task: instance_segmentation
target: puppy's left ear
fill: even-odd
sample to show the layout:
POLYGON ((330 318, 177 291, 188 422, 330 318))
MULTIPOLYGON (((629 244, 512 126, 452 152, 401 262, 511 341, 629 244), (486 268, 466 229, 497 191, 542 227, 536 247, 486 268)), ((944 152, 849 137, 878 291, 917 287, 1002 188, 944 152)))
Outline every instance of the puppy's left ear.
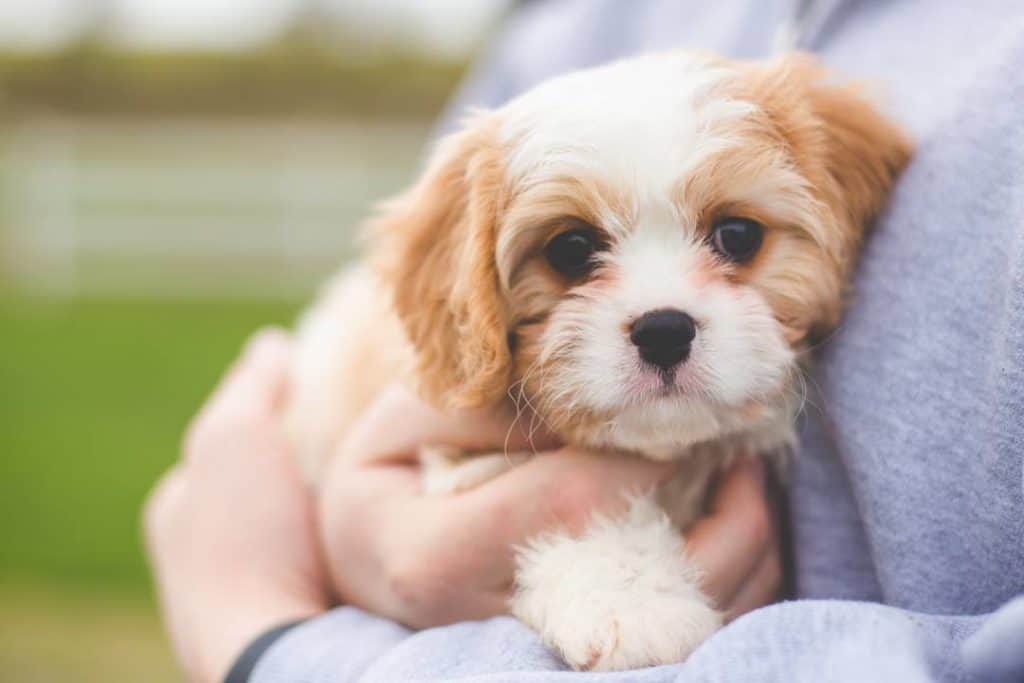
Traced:
POLYGON ((815 183, 824 194, 823 198, 846 223, 846 229, 855 234, 847 235, 855 250, 864 232, 869 228, 884 205, 897 178, 912 156, 913 144, 901 128, 885 116, 865 93, 863 87, 855 83, 836 83, 827 70, 813 55, 796 53, 782 58, 776 64, 775 76, 803 86, 795 90, 779 86, 779 90, 788 90, 804 100, 804 106, 788 106, 788 112, 803 112, 805 116, 796 116, 784 122, 790 142, 800 155, 824 171, 824 177, 815 183))
POLYGON ((833 85, 819 79, 812 87, 811 96, 815 112, 825 124, 827 144, 826 158, 828 171, 834 180, 838 191, 837 201, 844 207, 850 222, 864 230, 870 227, 887 200, 896 180, 911 158, 913 147, 909 137, 894 123, 887 119, 855 85, 833 85))
POLYGON ((495 403, 507 390, 510 370, 507 306, 500 290, 496 261, 496 239, 498 215, 503 200, 504 166, 494 116, 485 112, 472 118, 462 131, 441 140, 422 178, 412 189, 385 205, 382 214, 371 226, 374 264, 393 294, 393 305, 415 350, 417 387, 427 400, 446 408, 477 407, 495 403))
POLYGON ((807 179, 810 189, 823 210, 821 223, 812 231, 813 240, 827 260, 826 269, 817 264, 809 271, 793 270, 786 275, 790 282, 779 290, 794 290, 789 299, 797 303, 785 325, 791 344, 816 338, 837 325, 843 305, 844 290, 863 241, 888 198, 899 175, 908 162, 913 150, 911 141, 899 127, 884 116, 859 85, 836 82, 826 68, 812 55, 796 53, 753 66, 753 96, 769 116, 778 135, 785 141, 801 174, 807 179))

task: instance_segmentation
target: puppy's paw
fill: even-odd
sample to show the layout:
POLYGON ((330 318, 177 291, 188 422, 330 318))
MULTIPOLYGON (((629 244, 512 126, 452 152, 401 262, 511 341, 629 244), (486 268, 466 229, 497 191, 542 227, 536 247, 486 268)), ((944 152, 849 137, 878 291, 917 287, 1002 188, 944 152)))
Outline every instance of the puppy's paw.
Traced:
POLYGON ((642 609, 635 605, 620 605, 609 610, 606 605, 595 604, 596 609, 590 615, 581 610, 576 616, 578 623, 561 626, 549 634, 549 646, 560 654, 569 666, 576 670, 597 671, 626 670, 681 662, 722 625, 721 615, 701 600, 679 600, 662 597, 654 608, 642 609))
POLYGON ((712 608, 698 587, 696 570, 685 560, 680 537, 653 500, 646 498, 635 501, 625 519, 598 519, 583 536, 551 535, 533 541, 518 554, 517 590, 512 602, 512 613, 539 632, 544 644, 559 653, 572 668, 579 670, 622 670, 680 662, 722 625, 722 615, 712 608))

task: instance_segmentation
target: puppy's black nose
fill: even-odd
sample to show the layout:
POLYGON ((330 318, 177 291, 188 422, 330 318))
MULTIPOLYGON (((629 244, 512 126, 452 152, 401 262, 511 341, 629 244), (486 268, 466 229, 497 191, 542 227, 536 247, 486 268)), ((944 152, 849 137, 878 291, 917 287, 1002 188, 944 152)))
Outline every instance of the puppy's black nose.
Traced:
POLYGON ((645 313, 632 324, 630 331, 630 339, 638 348, 639 355, 643 360, 666 370, 686 360, 690 352, 691 344, 696 334, 696 324, 692 317, 681 311, 674 309, 660 309, 645 313))

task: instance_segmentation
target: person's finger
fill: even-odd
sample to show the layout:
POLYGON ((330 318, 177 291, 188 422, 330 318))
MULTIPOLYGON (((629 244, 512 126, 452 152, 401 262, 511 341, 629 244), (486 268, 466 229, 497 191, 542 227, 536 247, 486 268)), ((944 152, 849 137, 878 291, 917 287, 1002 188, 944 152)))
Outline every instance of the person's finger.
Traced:
POLYGON ((675 468, 674 463, 659 463, 634 457, 594 454, 566 448, 540 455, 477 488, 456 496, 432 499, 438 515, 450 522, 459 519, 458 528, 452 531, 468 541, 475 538, 489 538, 497 545, 512 546, 521 544, 538 533, 559 527, 574 533, 582 530, 596 512, 611 514, 626 507, 629 496, 648 491, 671 475, 675 468))
POLYGON ((539 424, 536 417, 529 413, 515 414, 502 410, 462 410, 444 413, 426 403, 405 387, 397 384, 389 388, 368 409, 349 433, 342 449, 345 456, 364 461, 416 462, 419 447, 423 445, 439 445, 450 446, 471 452, 489 450, 512 452, 526 450, 531 452, 553 447, 558 444, 553 436, 539 424))
MULTIPOLYGON (((465 588, 449 587, 451 600, 436 599, 430 616, 433 620, 440 613, 451 619, 483 618, 505 612, 514 582, 516 549, 544 533, 562 529, 572 533, 579 533, 597 512, 612 514, 628 506, 628 495, 649 490, 672 473, 674 465, 648 461, 632 457, 597 455, 564 449, 538 456, 477 488, 455 496, 421 497, 411 500, 401 516, 411 515, 420 520, 415 529, 405 529, 409 536, 403 543, 419 545, 420 564, 432 562, 438 557, 448 558, 450 576, 473 576, 475 589, 469 597, 465 588)), ((443 598, 447 588, 443 585, 430 593, 443 598)))
POLYGON ((210 410, 244 410, 253 414, 273 414, 279 411, 285 397, 293 341, 286 332, 276 328, 268 328, 255 333, 247 344, 240 357, 226 375, 214 392, 208 404, 210 410))
POLYGON ((733 597, 730 602, 722 607, 727 613, 727 619, 731 621, 749 612, 773 602, 779 595, 781 589, 783 573, 780 552, 777 544, 771 544, 762 555, 759 563, 751 575, 746 578, 739 590, 733 597))
POLYGON ((579 532, 597 511, 611 513, 626 506, 628 494, 649 490, 672 473, 674 465, 621 456, 596 455, 565 449, 538 456, 480 487, 451 497, 422 495, 418 469, 381 463, 357 464, 336 461, 330 471, 326 490, 322 492, 322 514, 328 535, 340 533, 337 529, 349 527, 348 533, 360 533, 350 528, 348 513, 339 517, 332 509, 335 501, 345 500, 344 510, 361 510, 360 529, 374 528, 376 540, 366 538, 365 543, 386 546, 381 556, 408 554, 416 559, 414 566, 430 563, 430 558, 445 558, 447 569, 459 575, 477 577, 496 594, 491 601, 504 600, 513 578, 515 548, 541 533, 558 527, 579 532))
POLYGON ((149 495, 144 505, 142 517, 143 534, 151 554, 155 558, 156 543, 166 536, 180 510, 180 506, 185 495, 186 485, 186 478, 182 466, 176 464, 162 476, 149 495))
POLYGON ((704 589, 720 604, 731 599, 747 576, 755 569, 765 549, 773 540, 772 516, 764 491, 762 462, 752 459, 746 459, 728 471, 714 496, 709 514, 697 522, 687 534, 687 552, 690 558, 705 573, 704 589))
POLYGON ((186 462, 192 462, 203 454, 213 455, 236 441, 240 435, 251 434, 255 429, 273 424, 284 406, 287 390, 291 345, 290 338, 283 332, 276 330, 266 330, 254 336, 233 366, 226 374, 202 410, 189 426, 184 441, 183 456, 186 462))
POLYGON ((561 527, 582 527, 595 510, 626 506, 626 493, 649 489, 671 473, 674 465, 662 465, 629 457, 616 457, 563 450, 544 454, 477 488, 454 496, 423 495, 419 470, 401 463, 347 461, 340 457, 332 463, 319 501, 324 536, 345 541, 327 544, 328 556, 338 593, 346 600, 420 628, 465 619, 481 619, 506 612, 513 585, 516 547, 541 533, 561 527), (388 577, 383 581, 367 577, 388 577))

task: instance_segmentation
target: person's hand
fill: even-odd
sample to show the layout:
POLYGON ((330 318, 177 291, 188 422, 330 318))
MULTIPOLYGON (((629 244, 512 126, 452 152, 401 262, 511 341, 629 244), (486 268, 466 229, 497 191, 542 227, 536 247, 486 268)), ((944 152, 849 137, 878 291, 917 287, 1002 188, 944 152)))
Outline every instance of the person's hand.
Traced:
POLYGON ((704 573, 703 588, 718 609, 723 610, 729 621, 773 602, 779 598, 783 583, 782 552, 774 509, 767 495, 764 463, 756 459, 744 459, 724 474, 716 489, 707 514, 693 525, 686 533, 686 553, 704 573))
MULTIPOLYGON (((442 415, 397 386, 384 394, 354 426, 323 484, 320 507, 325 551, 334 585, 343 600, 411 626, 422 628, 505 613, 514 577, 514 547, 555 526, 581 531, 596 511, 611 512, 625 505, 625 493, 647 490, 673 473, 674 465, 649 462, 636 457, 599 456, 568 448, 548 451, 472 490, 452 496, 423 496, 416 454, 418 446, 442 444, 475 450, 507 448, 509 452, 551 447, 554 440, 543 434, 528 435, 525 428, 510 429, 509 419, 479 412, 442 415)), ((688 553, 706 573, 705 588, 720 607, 734 617, 773 600, 781 582, 780 552, 761 480, 760 465, 749 461, 724 477, 708 514, 689 533, 688 553)))
POLYGON ((178 658, 192 680, 204 683, 222 680, 234 659, 252 639, 274 626, 322 612, 331 603, 318 543, 313 503, 290 452, 280 422, 291 342, 283 333, 270 331, 256 335, 189 429, 181 461, 164 476, 149 497, 144 510, 144 533, 166 624, 178 658))

